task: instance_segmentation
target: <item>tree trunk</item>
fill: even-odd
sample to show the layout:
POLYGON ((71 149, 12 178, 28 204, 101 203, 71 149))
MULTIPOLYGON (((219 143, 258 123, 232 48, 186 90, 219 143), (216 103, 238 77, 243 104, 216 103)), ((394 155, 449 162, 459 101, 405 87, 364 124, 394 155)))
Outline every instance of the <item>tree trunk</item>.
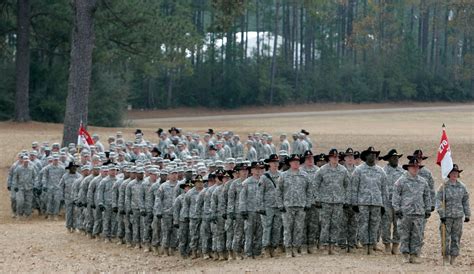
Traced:
POLYGON ((167 95, 167 107, 170 108, 172 104, 172 97, 173 81, 172 72, 170 71, 168 71, 168 78, 167 95))
POLYGON ((273 103, 274 91, 274 82, 276 70, 276 61, 277 49, 278 43, 277 45, 278 35, 278 26, 279 12, 280 2, 277 0, 276 3, 275 19, 274 30, 273 52, 272 56, 271 65, 271 73, 270 94, 270 105, 274 104, 273 103))
POLYGON ((14 120, 18 122, 26 122, 30 120, 29 107, 29 68, 30 64, 29 41, 30 17, 30 0, 18 0, 17 5, 18 5, 17 28, 18 26, 17 35, 16 57, 15 55, 16 65, 15 71, 16 77, 15 109, 14 120))
POLYGON ((68 92, 64 122, 63 138, 62 142, 63 146, 71 143, 75 143, 77 139, 77 131, 82 120, 83 124, 87 126, 88 118, 88 101, 91 84, 92 62, 92 55, 94 44, 94 27, 93 20, 97 5, 97 0, 75 0, 72 2, 73 16, 73 23, 71 47, 71 58, 69 71, 68 92))

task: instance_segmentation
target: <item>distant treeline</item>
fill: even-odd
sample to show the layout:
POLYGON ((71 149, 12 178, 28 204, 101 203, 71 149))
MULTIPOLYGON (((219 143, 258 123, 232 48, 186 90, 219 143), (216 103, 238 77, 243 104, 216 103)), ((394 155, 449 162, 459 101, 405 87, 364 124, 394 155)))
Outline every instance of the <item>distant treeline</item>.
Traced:
MULTIPOLYGON (((288 103, 331 102, 444 101, 467 101, 473 99, 474 81, 474 2, 470 0, 313 0, 309 1, 285 0, 100 0, 95 15, 95 46, 93 54, 92 88, 89 100, 89 124, 111 126, 120 125, 123 111, 129 103, 135 108, 162 108, 182 106, 199 106, 223 108, 235 108, 246 105, 280 105, 288 103)), ((29 49, 30 55, 29 99, 31 116, 34 120, 58 122, 63 121, 67 91, 72 19, 70 0, 31 0, 29 49)), ((15 54, 17 43, 17 1, 5 0, 0 3, 0 119, 10 119, 14 113, 15 83, 15 54)))

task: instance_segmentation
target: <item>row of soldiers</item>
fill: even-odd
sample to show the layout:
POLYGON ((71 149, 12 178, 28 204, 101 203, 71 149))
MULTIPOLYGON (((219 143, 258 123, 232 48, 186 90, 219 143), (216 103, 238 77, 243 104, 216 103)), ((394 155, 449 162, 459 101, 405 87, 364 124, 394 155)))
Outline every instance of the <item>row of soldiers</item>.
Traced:
POLYGON ((188 162, 153 159, 149 162, 139 159, 131 163, 117 163, 108 159, 101 162, 85 162, 80 168, 72 161, 64 168, 55 153, 51 162, 43 168, 41 180, 30 156, 22 155, 12 172, 9 188, 16 198, 17 214, 30 210, 25 202, 37 182, 44 182, 47 197, 59 202, 48 205, 49 210, 58 210, 62 201, 66 210, 66 226, 71 232, 76 229, 96 238, 100 235, 108 242, 117 237, 119 243, 148 250, 161 248, 161 253, 171 255, 178 246, 181 256, 227 259, 259 256, 262 252, 265 257, 275 256, 279 247, 283 247, 288 258, 311 252, 322 246, 332 255, 336 245, 350 252, 360 243, 370 255, 381 237, 387 253, 397 254, 400 242, 404 260, 415 263, 423 242, 423 233, 426 222, 437 205, 441 222, 447 223, 449 253, 453 262, 458 254, 463 215, 468 222, 470 216, 468 196, 465 186, 456 177, 461 171, 455 166, 447 183, 435 195, 432 175, 422 163, 426 158, 419 149, 409 156, 409 163, 400 167, 398 161, 401 156, 394 150, 379 158, 380 152, 371 147, 359 154, 349 148, 342 154, 333 148, 328 154, 314 156, 309 149, 301 155, 270 154, 264 161, 250 161, 228 158, 225 164, 221 161, 207 165, 202 161, 188 162), (377 159, 389 162, 383 168, 377 165, 377 159), (444 209, 439 201, 447 200, 444 209), (63 170, 54 175, 49 175, 56 170, 63 170), (52 190, 51 185, 58 185, 57 189, 52 190), (362 162, 356 165, 356 157, 362 162))

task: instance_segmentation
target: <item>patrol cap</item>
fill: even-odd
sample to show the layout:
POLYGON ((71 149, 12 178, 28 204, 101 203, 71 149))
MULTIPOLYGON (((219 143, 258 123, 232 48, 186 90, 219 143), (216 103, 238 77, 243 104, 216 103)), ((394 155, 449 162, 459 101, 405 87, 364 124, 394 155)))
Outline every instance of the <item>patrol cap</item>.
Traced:
POLYGON ((24 161, 28 161, 29 159, 29 157, 25 155, 23 156, 22 157, 23 162, 24 161))
POLYGON ((91 166, 89 165, 83 165, 81 168, 81 170, 91 170, 91 166))
POLYGON ((55 153, 52 155, 54 161, 55 160, 59 160, 60 156, 59 158, 59 154, 55 153))
POLYGON ((139 174, 144 174, 145 172, 143 167, 137 167, 136 169, 136 173, 139 174))

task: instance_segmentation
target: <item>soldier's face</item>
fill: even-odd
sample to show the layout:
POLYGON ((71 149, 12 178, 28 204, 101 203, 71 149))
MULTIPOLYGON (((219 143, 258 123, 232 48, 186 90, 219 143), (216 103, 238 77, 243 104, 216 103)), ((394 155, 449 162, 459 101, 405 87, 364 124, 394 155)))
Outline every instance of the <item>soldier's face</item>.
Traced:
POLYGON ((116 176, 117 172, 118 171, 114 169, 110 169, 109 171, 109 175, 113 177, 116 176))
POLYGON ((310 166, 314 165, 314 158, 311 156, 307 157, 305 159, 305 165, 310 166))
POLYGON ((399 166, 398 165, 399 161, 399 157, 397 156, 391 156, 389 160, 389 164, 393 167, 399 166))
POLYGON ((93 169, 93 172, 92 172, 94 176, 98 176, 100 174, 100 170, 98 169, 93 169))
POLYGON ((144 173, 137 173, 137 179, 139 180, 143 180, 144 176, 144 173))
POLYGON ((349 165, 353 165, 354 163, 354 157, 352 155, 348 155, 344 157, 345 161, 345 163, 349 165))
POLYGON ((279 165, 279 162, 269 162, 269 166, 271 170, 277 170, 279 165))
POLYGON ((176 172, 172 172, 174 173, 169 174, 169 179, 172 181, 176 181, 178 177, 178 174, 176 172))
POLYGON ((452 181, 456 181, 459 177, 459 172, 455 171, 452 171, 449 175, 449 179, 452 181))
POLYGON ((82 173, 83 176, 85 177, 89 175, 90 174, 90 170, 83 170, 82 173))
POLYGON ((376 157, 374 153, 370 153, 367 157, 366 159, 366 163, 370 165, 371 165, 375 164, 375 159, 376 157))
POLYGON ((298 161, 291 161, 290 164, 290 168, 294 170, 299 169, 300 165, 300 162, 298 161))
POLYGON ((330 156, 329 159, 330 163, 334 165, 337 164, 338 164, 339 160, 338 162, 339 158, 335 156, 330 156))
POLYGON ((409 168, 408 166, 408 171, 412 176, 416 176, 417 175, 419 171, 419 167, 417 166, 410 166, 409 168))
POLYGON ((204 185, 202 181, 196 181, 195 186, 198 190, 204 189, 203 188, 204 185))
POLYGON ((156 181, 158 176, 156 175, 158 174, 151 173, 153 174, 149 174, 151 175, 149 176, 151 180, 151 181, 155 182, 156 181))
POLYGON ((249 173, 247 169, 243 169, 239 171, 239 176, 240 178, 244 178, 244 179, 248 177, 248 173, 249 173))

